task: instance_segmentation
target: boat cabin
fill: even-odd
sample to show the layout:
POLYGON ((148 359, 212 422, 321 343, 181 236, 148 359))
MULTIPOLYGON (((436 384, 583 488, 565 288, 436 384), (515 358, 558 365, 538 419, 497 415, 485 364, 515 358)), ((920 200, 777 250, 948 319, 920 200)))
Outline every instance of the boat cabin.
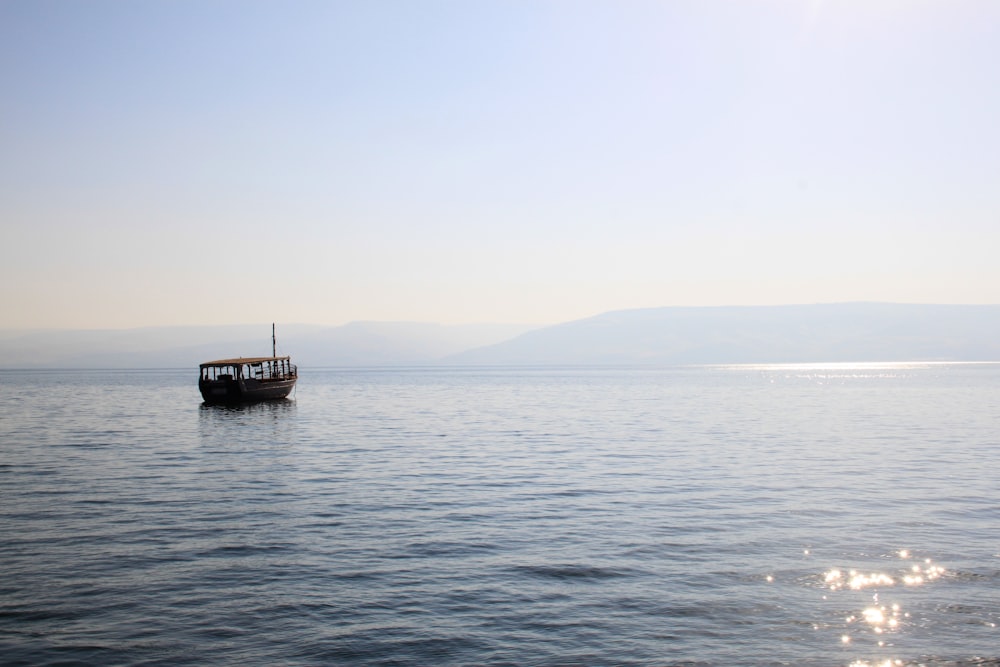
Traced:
POLYGON ((297 369, 290 361, 289 355, 282 357, 258 357, 227 359, 207 362, 200 364, 201 376, 201 381, 210 382, 220 380, 244 380, 249 379, 261 381, 280 380, 291 378, 297 376, 297 369))

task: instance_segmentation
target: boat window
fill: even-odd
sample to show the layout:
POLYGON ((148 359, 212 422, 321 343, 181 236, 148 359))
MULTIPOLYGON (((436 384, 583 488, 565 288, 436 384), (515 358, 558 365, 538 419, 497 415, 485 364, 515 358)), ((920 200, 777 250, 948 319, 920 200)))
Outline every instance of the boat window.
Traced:
POLYGON ((202 369, 202 378, 207 381, 234 379, 234 377, 242 377, 241 372, 242 369, 238 366, 231 366, 209 366, 202 369))

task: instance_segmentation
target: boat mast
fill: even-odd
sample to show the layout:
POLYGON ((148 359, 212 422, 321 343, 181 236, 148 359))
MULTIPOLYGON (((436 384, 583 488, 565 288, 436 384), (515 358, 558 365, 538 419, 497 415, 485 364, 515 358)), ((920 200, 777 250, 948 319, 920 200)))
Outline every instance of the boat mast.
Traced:
POLYGON ((272 323, 272 357, 276 357, 276 346, 275 329, 275 325, 276 324, 272 323))

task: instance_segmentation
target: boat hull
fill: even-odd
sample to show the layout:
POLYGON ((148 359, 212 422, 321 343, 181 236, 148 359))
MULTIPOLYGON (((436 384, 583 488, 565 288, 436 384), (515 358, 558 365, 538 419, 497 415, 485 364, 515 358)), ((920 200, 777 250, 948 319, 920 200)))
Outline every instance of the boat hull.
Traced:
POLYGON ((204 402, 210 404, 228 404, 249 403, 285 399, 291 392, 295 385, 296 378, 261 381, 252 379, 234 379, 200 380, 199 386, 204 402))

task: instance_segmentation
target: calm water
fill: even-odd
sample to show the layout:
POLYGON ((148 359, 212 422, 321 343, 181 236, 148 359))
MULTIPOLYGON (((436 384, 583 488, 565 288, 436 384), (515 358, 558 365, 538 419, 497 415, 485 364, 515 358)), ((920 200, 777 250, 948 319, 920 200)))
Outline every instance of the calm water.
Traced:
POLYGON ((855 665, 1000 665, 1000 365, 895 365, 714 367, 660 369, 305 370, 293 400, 238 409, 201 406, 195 371, 0 372, 0 662, 9 665, 855 665))

